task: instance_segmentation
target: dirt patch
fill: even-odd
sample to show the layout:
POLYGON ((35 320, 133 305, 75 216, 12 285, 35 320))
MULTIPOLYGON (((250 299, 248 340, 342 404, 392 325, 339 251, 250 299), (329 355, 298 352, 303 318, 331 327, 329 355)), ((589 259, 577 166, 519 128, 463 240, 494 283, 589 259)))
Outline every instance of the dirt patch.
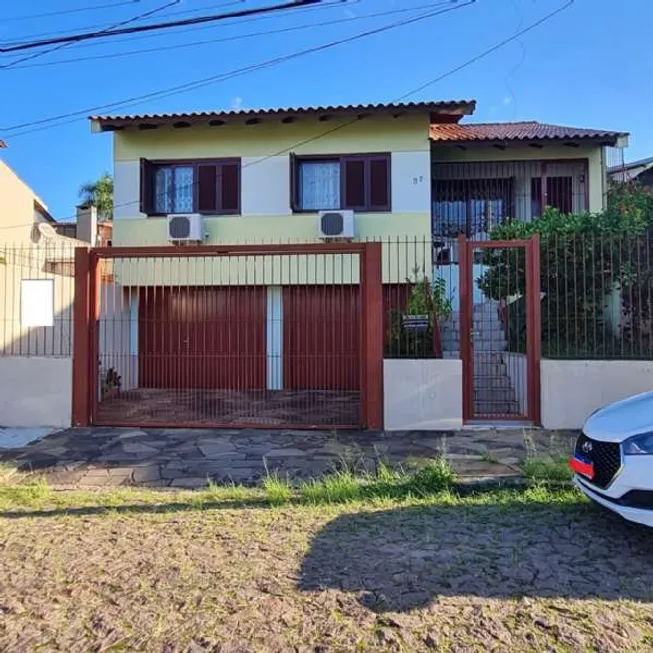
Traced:
POLYGON ((71 515, 61 511, 4 512, 0 518, 0 651, 140 651, 174 653, 273 651, 504 651, 649 651, 653 645, 653 541, 651 534, 580 503, 576 505, 405 505, 382 509, 366 507, 290 507, 278 510, 194 505, 170 491, 160 500, 176 507, 144 506, 136 513, 81 508, 71 515))

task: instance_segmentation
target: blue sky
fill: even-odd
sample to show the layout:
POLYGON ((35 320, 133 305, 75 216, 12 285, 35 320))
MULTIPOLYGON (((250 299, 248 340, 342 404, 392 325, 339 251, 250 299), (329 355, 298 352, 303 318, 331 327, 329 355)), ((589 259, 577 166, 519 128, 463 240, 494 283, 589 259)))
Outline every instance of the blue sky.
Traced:
MULTIPOLYGON (((0 136, 10 146, 0 154, 35 190, 59 220, 73 216, 79 186, 111 168, 111 135, 92 135, 85 116, 56 127, 32 132, 8 127, 113 102, 258 63, 422 14, 443 0, 324 0, 324 6, 234 22, 82 43, 0 70, 0 136), (239 38, 246 34, 304 26, 312 28, 239 38), (373 17, 375 13, 415 10, 373 17), (126 53, 147 48, 150 52, 126 53)), ((518 40, 409 98, 415 100, 475 98, 478 102, 474 121, 534 120, 631 132, 627 160, 653 155, 653 57, 649 56, 653 22, 652 0, 575 0, 571 7, 518 40)), ((390 101, 459 64, 562 5, 567 0, 477 0, 473 5, 321 52, 184 93, 105 112, 131 113, 390 101)), ((164 5, 171 0, 123 0, 119 6, 39 18, 23 18, 53 11, 116 4, 121 0, 32 0, 3 7, 0 42, 26 40, 41 34, 103 28, 164 5)), ((176 5, 157 14, 156 19, 189 17, 215 12, 277 3, 273 0, 182 0, 176 5)), ((0 55, 0 67, 14 62, 17 56, 0 55)))

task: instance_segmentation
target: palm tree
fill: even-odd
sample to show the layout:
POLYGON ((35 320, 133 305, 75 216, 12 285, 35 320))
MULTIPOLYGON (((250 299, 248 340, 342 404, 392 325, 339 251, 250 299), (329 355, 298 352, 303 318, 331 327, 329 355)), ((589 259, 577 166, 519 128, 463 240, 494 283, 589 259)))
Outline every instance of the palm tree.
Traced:
POLYGON ((83 184, 80 188, 79 193, 83 205, 96 206, 99 218, 105 220, 112 220, 113 216, 113 181, 112 176, 106 172, 96 181, 83 184))

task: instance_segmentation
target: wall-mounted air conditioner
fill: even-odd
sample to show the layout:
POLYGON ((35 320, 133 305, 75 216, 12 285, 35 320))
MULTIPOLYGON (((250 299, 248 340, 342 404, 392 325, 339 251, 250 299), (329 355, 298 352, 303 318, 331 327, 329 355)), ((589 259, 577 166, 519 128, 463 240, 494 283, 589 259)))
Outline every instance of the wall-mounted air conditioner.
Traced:
POLYGON ((350 210, 331 210, 318 212, 318 237, 323 239, 354 238, 354 212, 350 210))
POLYGON ((204 239, 203 220, 201 215, 197 214, 172 214, 167 216, 167 238, 169 242, 180 243, 201 243, 204 239))

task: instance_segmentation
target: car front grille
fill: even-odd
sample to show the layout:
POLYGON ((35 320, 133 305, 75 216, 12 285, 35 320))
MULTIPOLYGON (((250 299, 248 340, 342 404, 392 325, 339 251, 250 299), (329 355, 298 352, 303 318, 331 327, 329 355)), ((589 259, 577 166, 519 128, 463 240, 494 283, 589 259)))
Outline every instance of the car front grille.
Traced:
POLYGON ((575 454, 593 463, 594 471, 594 477, 590 482, 597 487, 605 489, 611 482, 621 467, 621 455, 619 443, 604 442, 588 438, 584 433, 579 436, 576 445, 575 454))

